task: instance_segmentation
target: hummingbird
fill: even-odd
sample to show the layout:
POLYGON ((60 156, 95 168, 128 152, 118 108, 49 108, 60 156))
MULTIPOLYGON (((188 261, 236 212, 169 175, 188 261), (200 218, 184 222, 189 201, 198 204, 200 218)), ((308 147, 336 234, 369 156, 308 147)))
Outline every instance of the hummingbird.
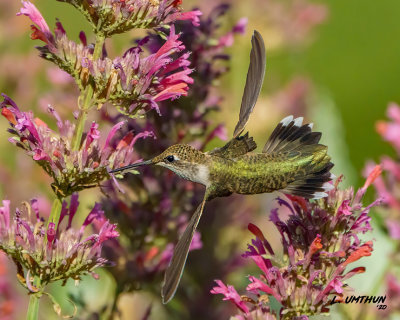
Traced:
POLYGON ((174 296, 182 276, 190 245, 207 201, 219 197, 226 197, 234 193, 239 194, 257 194, 277 191, 310 199, 317 199, 327 196, 326 192, 334 188, 330 182, 334 176, 329 172, 333 165, 327 151, 327 146, 319 144, 321 133, 312 131, 312 124, 303 124, 303 117, 295 118, 288 116, 278 123, 265 145, 261 153, 253 153, 257 146, 253 139, 248 132, 243 134, 244 129, 253 110, 260 92, 264 80, 266 65, 266 56, 264 42, 259 32, 254 31, 251 42, 250 62, 239 114, 239 119, 234 130, 232 139, 223 146, 207 152, 200 151, 187 144, 180 144, 172 145, 160 154, 149 160, 139 162, 110 171, 112 173, 133 169, 145 165, 155 165, 167 168, 182 178, 205 186, 205 191, 203 199, 192 216, 183 234, 175 246, 172 258, 166 270, 162 286, 161 295, 164 304, 169 302, 174 296))

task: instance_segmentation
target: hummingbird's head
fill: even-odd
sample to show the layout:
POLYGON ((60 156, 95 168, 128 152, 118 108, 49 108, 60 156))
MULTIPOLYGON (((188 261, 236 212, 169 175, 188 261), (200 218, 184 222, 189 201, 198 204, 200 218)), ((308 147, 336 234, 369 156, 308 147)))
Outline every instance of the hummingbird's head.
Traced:
POLYGON ((209 170, 206 164, 207 158, 204 153, 186 144, 177 144, 168 148, 162 153, 151 160, 152 164, 158 165, 166 168, 174 172, 181 177, 188 180, 200 183, 207 186, 209 183, 209 170))
POLYGON ((159 155, 150 160, 139 162, 117 169, 111 170, 110 173, 114 173, 139 167, 140 166, 152 164, 164 167, 172 171, 184 179, 203 184, 207 187, 210 183, 209 178, 209 169, 207 165, 208 160, 206 155, 200 151, 186 144, 177 144, 168 148, 159 155))

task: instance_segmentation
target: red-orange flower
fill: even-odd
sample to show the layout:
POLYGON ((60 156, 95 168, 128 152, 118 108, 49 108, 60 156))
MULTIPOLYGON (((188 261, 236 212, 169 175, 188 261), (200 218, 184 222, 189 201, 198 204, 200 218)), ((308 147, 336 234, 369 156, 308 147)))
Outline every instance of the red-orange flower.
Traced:
POLYGON ((346 266, 351 263, 356 261, 365 256, 370 256, 372 251, 373 251, 373 245, 372 241, 365 242, 361 247, 356 250, 357 251, 352 252, 345 262, 344 261, 343 266, 346 266))

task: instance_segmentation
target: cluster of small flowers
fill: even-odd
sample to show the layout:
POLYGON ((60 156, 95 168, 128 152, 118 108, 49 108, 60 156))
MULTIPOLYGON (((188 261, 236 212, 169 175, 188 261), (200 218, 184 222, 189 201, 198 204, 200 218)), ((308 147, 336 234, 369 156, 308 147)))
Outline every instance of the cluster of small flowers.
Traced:
MULTIPOLYGON (((400 245, 400 162, 388 156, 383 156, 380 160, 383 174, 374 181, 373 185, 378 196, 385 199, 385 205, 379 210, 379 215, 384 223, 387 232, 390 238, 396 240, 395 250, 389 259, 396 265, 400 258, 398 254, 398 249, 400 245)), ((392 121, 378 121, 376 125, 376 129, 383 139, 391 144, 398 155, 400 155, 400 106, 395 103, 390 103, 387 109, 387 116, 392 121)), ((382 313, 387 317, 394 312, 400 310, 400 282, 393 273, 388 273, 386 280, 386 293, 389 299, 387 311, 382 313)), ((366 164, 365 173, 367 176, 371 171, 375 164, 371 162, 366 164)), ((390 270, 390 272, 395 272, 395 270, 390 270)))
POLYGON ((248 247, 248 251, 242 256, 252 259, 263 272, 259 277, 249 276, 250 283, 245 296, 240 296, 232 286, 227 286, 217 279, 217 285, 211 292, 215 294, 223 294, 226 300, 232 301, 243 313, 237 319, 254 319, 258 316, 263 316, 267 319, 277 319, 281 316, 305 319, 310 315, 328 312, 332 294, 342 297, 345 293, 345 281, 356 274, 365 272, 365 267, 358 267, 351 270, 345 270, 349 264, 371 254, 373 247, 372 241, 361 242, 358 235, 371 230, 369 211, 371 207, 379 204, 382 200, 378 199, 366 207, 362 205, 361 200, 368 187, 382 172, 378 165, 371 173, 363 187, 355 195, 352 188, 345 190, 338 190, 340 178, 336 180, 334 188, 328 192, 328 197, 315 201, 309 201, 299 197, 288 196, 289 201, 278 198, 279 205, 287 208, 291 212, 286 222, 282 221, 278 215, 279 208, 272 209, 270 218, 281 235, 284 256, 282 260, 277 256, 262 232, 257 226, 250 224, 249 229, 256 237, 248 247), (272 297, 281 304, 281 308, 273 309, 271 302, 272 297))
POLYGON ((57 21, 55 30, 53 35, 44 19, 34 5, 27 1, 23 1, 24 6, 19 13, 27 16, 33 21, 31 39, 41 39, 46 45, 38 48, 41 57, 54 63, 60 68, 71 75, 82 92, 90 85, 93 89, 92 105, 100 106, 106 102, 114 104, 121 113, 130 117, 138 116, 150 108, 159 111, 157 102, 169 99, 174 99, 187 93, 188 85, 194 81, 188 76, 193 70, 189 68, 188 53, 181 54, 171 59, 172 55, 185 49, 175 32, 174 25, 169 27, 170 32, 166 42, 153 54, 143 57, 143 51, 140 44, 127 50, 122 57, 118 57, 113 60, 107 57, 107 53, 104 47, 99 58, 95 55, 93 45, 87 42, 86 33, 80 32, 81 45, 76 43, 68 38, 61 22, 57 21))
POLYGON ((83 189, 96 186, 105 179, 109 179, 107 168, 112 169, 134 162, 136 155, 132 147, 138 139, 152 136, 151 132, 146 131, 134 136, 130 131, 112 147, 113 137, 125 122, 121 121, 114 126, 109 133, 103 146, 99 145, 100 134, 97 123, 93 122, 79 150, 75 151, 71 149, 71 142, 75 129, 75 125, 69 121, 62 121, 57 112, 50 106, 48 110, 54 117, 57 122, 58 133, 50 129, 47 124, 40 119, 34 117, 32 112, 22 112, 10 98, 3 94, 4 99, 0 106, 2 115, 9 121, 11 127, 8 131, 13 135, 9 141, 27 152, 54 180, 52 187, 58 197, 63 198, 83 189))
MULTIPOLYGON (((384 197, 388 208, 385 218, 387 228, 391 237, 398 240, 400 239, 400 194, 399 190, 400 182, 400 163, 388 156, 383 156, 380 161, 384 172, 384 175, 375 180, 374 185, 376 191, 380 197, 384 197)), ((391 143, 398 155, 400 155, 400 107, 393 103, 388 106, 387 113, 388 117, 392 120, 391 122, 379 121, 376 126, 377 131, 383 138, 385 140, 391 143)), ((374 165, 372 162, 366 165, 366 174, 368 174, 374 165)))
POLYGON ((119 234, 116 230, 116 225, 112 224, 104 217, 104 213, 100 208, 99 204, 95 204, 87 216, 80 229, 76 230, 72 228, 72 222, 79 205, 77 194, 72 194, 69 206, 64 200, 59 221, 47 223, 39 211, 39 207, 36 199, 23 203, 22 208, 15 208, 15 215, 11 217, 10 200, 3 200, 3 205, 0 209, 0 249, 6 253, 14 262, 17 266, 18 278, 22 285, 34 293, 40 291, 49 283, 60 280, 66 282, 69 278, 80 280, 81 276, 90 272, 95 278, 99 277, 93 272, 95 268, 106 265, 108 261, 100 256, 105 241, 116 238, 119 234), (86 228, 90 223, 94 225, 98 233, 88 236, 84 236, 86 228), (39 278, 40 288, 33 282, 33 278, 39 278), (68 220, 63 223, 64 218, 68 220))

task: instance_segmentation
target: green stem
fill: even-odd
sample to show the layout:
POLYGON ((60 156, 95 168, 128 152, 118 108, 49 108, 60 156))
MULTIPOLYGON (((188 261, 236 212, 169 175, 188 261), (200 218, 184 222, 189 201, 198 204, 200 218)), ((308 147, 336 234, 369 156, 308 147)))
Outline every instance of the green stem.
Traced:
MULTIPOLYGON (((82 138, 83 132, 85 125, 87 117, 88 111, 82 108, 81 108, 77 121, 78 121, 74 135, 72 139, 71 147, 73 151, 77 151, 80 149, 80 145, 82 138)), ((86 97, 90 96, 93 92, 93 89, 90 85, 86 91, 88 93, 86 97)))
MULTIPOLYGON (((89 84, 84 92, 82 92, 78 100, 83 102, 79 104, 80 110, 77 121, 77 125, 72 141, 72 150, 76 151, 80 149, 81 142, 84 128, 87 120, 88 111, 92 105, 92 101, 94 90, 93 86, 89 84)), ((97 61, 101 56, 102 51, 105 39, 103 35, 96 35, 96 40, 93 54, 92 59, 97 61)))
POLYGON ((39 305, 39 301, 40 297, 36 294, 31 294, 30 297, 28 309, 27 314, 26 320, 37 320, 38 318, 39 305))
MULTIPOLYGON (((53 202, 52 208, 51 211, 47 224, 47 229, 49 225, 52 221, 55 225, 55 230, 57 230, 58 225, 60 217, 62 206, 62 200, 56 197, 53 202)), ((45 244, 47 247, 47 235, 46 233, 45 244)))
POLYGON ((62 200, 58 199, 60 198, 55 198, 53 202, 51 212, 48 220, 48 224, 47 225, 52 222, 55 224, 55 228, 57 231, 57 228, 60 217, 62 205, 62 200))

